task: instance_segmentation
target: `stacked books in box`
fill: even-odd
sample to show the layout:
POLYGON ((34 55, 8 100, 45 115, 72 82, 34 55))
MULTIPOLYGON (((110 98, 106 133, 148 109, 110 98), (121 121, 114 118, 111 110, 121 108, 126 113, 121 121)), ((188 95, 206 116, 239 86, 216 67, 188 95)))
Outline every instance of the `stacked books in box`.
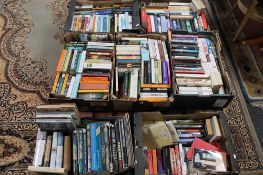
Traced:
POLYGON ((189 35, 171 34, 171 63, 179 95, 180 94, 208 95, 215 94, 224 94, 223 84, 220 71, 217 64, 216 57, 217 57, 214 43, 212 39, 208 37, 200 37, 196 35, 189 35))
POLYGON ((33 166, 41 168, 42 167, 46 167, 50 169, 64 168, 66 172, 70 172, 71 168, 71 136, 63 133, 64 132, 51 132, 53 133, 38 130, 37 138, 36 143, 35 153, 33 162, 33 166))
POLYGON ((168 6, 166 7, 161 7, 151 6, 143 7, 141 10, 141 17, 142 25, 146 30, 148 32, 154 32, 161 33, 166 32, 170 29, 177 31, 181 31, 196 32, 205 31, 209 30, 209 27, 207 23, 206 18, 204 11, 197 12, 193 9, 193 5, 190 3, 178 3, 170 2, 168 6))
POLYGON ((144 124, 143 128, 144 148, 145 174, 189 174, 209 173, 225 172, 227 171, 226 156, 226 152, 221 150, 220 140, 222 137, 217 117, 215 116, 204 120, 181 120, 150 122, 144 124))
POLYGON ((73 18, 70 30, 72 31, 83 32, 121 32, 126 29, 132 29, 132 7, 130 6, 122 6, 106 7, 96 8, 92 6, 77 6, 73 15, 73 18))
POLYGON ((134 159, 132 137, 131 133, 131 129, 128 114, 123 118, 117 119, 114 123, 106 122, 94 122, 87 124, 86 128, 80 128, 73 133, 73 170, 74 174, 84 174, 93 172, 94 173, 110 172, 113 173, 121 172, 126 170, 134 165, 134 159))
POLYGON ((59 97, 70 98, 95 99, 107 99, 109 94, 113 59, 114 53, 114 43, 106 42, 88 42, 86 43, 67 43, 62 51, 57 67, 55 81, 53 86, 52 93, 53 94, 59 97))
POLYGON ((131 99, 145 101, 167 101, 168 97, 168 91, 170 87, 170 77, 169 62, 167 50, 165 41, 160 40, 141 37, 123 37, 125 36, 119 38, 119 40, 116 46, 116 69, 115 86, 115 90, 117 98, 122 99, 131 99))

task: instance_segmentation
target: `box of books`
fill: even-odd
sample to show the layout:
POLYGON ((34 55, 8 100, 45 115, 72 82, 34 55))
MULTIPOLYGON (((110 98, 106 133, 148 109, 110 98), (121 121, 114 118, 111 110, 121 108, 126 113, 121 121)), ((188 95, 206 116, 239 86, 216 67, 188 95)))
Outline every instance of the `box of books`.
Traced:
POLYGON ((135 113, 134 122, 135 161, 138 162, 135 166, 135 174, 238 174, 239 168, 235 158, 234 148, 231 140, 230 133, 224 113, 221 111, 216 112, 210 111, 193 111, 190 113, 185 113, 183 114, 178 111, 176 113, 170 114, 162 114, 159 112, 151 112, 135 113))
POLYGON ((75 102, 80 107, 84 107, 88 109, 100 108, 105 109, 110 106, 109 99, 110 101, 111 79, 114 71, 115 55, 115 46, 113 34, 85 34, 81 35, 73 34, 66 34, 66 43, 61 53, 57 66, 55 79, 49 101, 52 102, 75 102))
POLYGON ((221 54, 221 44, 217 31, 209 32, 199 32, 191 33, 179 31, 169 31, 168 38, 169 38, 170 50, 171 72, 174 97, 174 105, 177 106, 191 107, 222 108, 228 105, 228 103, 232 100, 233 96, 230 91, 229 80, 226 73, 223 68, 225 58, 221 54))
POLYGON ((73 132, 73 173, 76 174, 132 174, 134 167, 133 139, 132 134, 130 121, 130 117, 128 113, 123 116, 111 116, 95 118, 89 118, 84 122, 83 127, 79 128, 73 132))
POLYGON ((33 161, 33 165, 28 167, 28 171, 29 171, 34 174, 44 174, 48 175, 52 174, 69 175, 72 173, 72 139, 71 132, 69 131, 52 131, 42 130, 38 129, 37 137, 34 157, 33 161))
POLYGON ((72 0, 70 4, 69 13, 66 23, 65 32, 82 33, 111 33, 120 32, 133 31, 137 28, 135 22, 139 20, 139 17, 133 16, 135 15, 133 11, 134 5, 132 0, 124 0, 126 1, 120 0, 104 1, 98 0, 100 1, 78 0, 72 0), (132 20, 135 19, 135 21, 132 20))
POLYGON ((170 107, 172 99, 171 94, 171 88, 170 67, 166 41, 167 37, 165 35, 153 34, 123 34, 116 34, 116 52, 115 75, 113 81, 112 99, 114 108, 116 110, 149 110, 153 110, 152 107, 170 107))
MULTIPOLYGON (((180 31, 196 32, 197 31, 208 31, 209 27, 207 22, 204 5, 200 7, 195 1, 181 1, 179 2, 145 2, 141 8, 141 26, 144 32, 150 32, 163 33, 168 32, 169 29, 180 31)), ((202 2, 199 3, 203 4, 202 2)))

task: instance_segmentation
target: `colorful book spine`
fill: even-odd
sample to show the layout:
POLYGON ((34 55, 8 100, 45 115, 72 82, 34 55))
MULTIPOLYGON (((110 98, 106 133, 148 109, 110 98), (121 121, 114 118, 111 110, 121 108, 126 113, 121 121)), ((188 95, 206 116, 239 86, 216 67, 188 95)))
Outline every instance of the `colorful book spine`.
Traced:
POLYGON ((106 169, 106 150, 105 137, 104 128, 104 124, 101 124, 100 130, 101 134, 100 135, 101 139, 100 137, 101 141, 101 160, 102 160, 101 162, 102 166, 102 170, 105 171, 106 169))
POLYGON ((157 149, 156 151, 157 155, 157 160, 158 174, 165 174, 163 167, 163 163, 162 158, 163 160, 161 149, 157 149))
POLYGON ((152 150, 148 149, 150 150, 147 150, 148 160, 148 166, 149 174, 154 174, 153 165, 153 161, 152 150))
POLYGON ((118 171, 118 154, 117 141, 116 136, 116 132, 115 128, 116 129, 114 125, 111 125, 111 135, 112 151, 112 156, 113 162, 112 160, 113 164, 113 171, 118 171))
POLYGON ((121 144, 120 135, 119 122, 117 121, 115 121, 116 135, 117 148, 118 156, 118 168, 120 172, 123 168, 123 160, 122 158, 123 154, 122 156, 121 144))
POLYGON ((109 141, 110 143, 109 136, 109 130, 108 125, 105 125, 104 130, 104 135, 106 150, 106 170, 109 171, 110 171, 110 158, 111 156, 110 157, 111 151, 110 153, 110 148, 109 141))
POLYGON ((152 150, 152 154, 153 168, 153 174, 158 174, 157 162, 157 158, 156 149, 154 149, 152 150))
POLYGON ((100 124, 96 124, 96 140, 97 148, 96 146, 97 150, 96 148, 97 163, 97 171, 100 172, 102 171, 102 161, 101 146, 101 131, 100 124))

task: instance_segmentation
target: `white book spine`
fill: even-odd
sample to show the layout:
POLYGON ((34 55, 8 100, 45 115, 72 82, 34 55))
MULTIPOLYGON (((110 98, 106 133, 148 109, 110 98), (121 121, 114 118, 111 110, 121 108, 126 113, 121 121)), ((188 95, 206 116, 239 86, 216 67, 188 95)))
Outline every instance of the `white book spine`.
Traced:
POLYGON ((118 32, 118 14, 115 14, 114 17, 115 27, 114 25, 115 31, 116 32, 118 32))
POLYGON ((155 76, 156 75, 155 68, 155 60, 153 59, 151 59, 151 78, 152 82, 151 83, 155 84, 156 83, 155 76))
POLYGON ((122 21, 121 23, 122 15, 124 14, 119 14, 119 19, 118 17, 119 25, 118 23, 119 28, 119 32, 122 32, 122 21))
POLYGON ((129 22, 128 29, 132 29, 132 16, 130 15, 128 16, 129 22))
POLYGON ((70 98, 71 96, 72 91, 74 84, 75 80, 75 76, 72 76, 71 80, 67 94, 67 97, 70 98))
POLYGON ((156 32, 155 29, 155 25, 158 25, 154 23, 154 16, 152 15, 151 14, 150 18, 152 30, 152 32, 156 32))
POLYGON ((162 41, 163 50, 164 52, 164 56, 166 61, 169 61, 168 54, 165 41, 162 41))
POLYGON ((56 161, 57 147, 57 142, 58 132, 53 132, 53 137, 52 142, 51 153, 50 162, 50 166, 51 168, 55 168, 56 166, 56 161))
POLYGON ((34 155, 33 166, 37 166, 36 167, 38 166, 38 162, 39 152, 41 142, 42 132, 41 133, 40 128, 38 128, 37 138, 36 141, 35 154, 34 155))
POLYGON ((154 40, 155 45, 154 43, 155 46, 156 53, 156 57, 159 61, 161 59, 160 54, 160 52, 158 44, 158 40, 154 40))
POLYGON ((46 132, 42 132, 42 136, 40 144, 39 154, 38 159, 38 166, 42 166, 43 165, 44 155, 45 150, 46 142, 47 133, 46 132))
POLYGON ((161 22, 160 17, 157 17, 158 29, 159 33, 162 33, 161 22))
POLYGON ((154 49, 154 43, 152 39, 148 39, 149 49, 150 54, 150 58, 153 59, 156 57, 154 49))
POLYGON ((84 64, 84 63, 86 59, 86 50, 84 51, 82 51, 81 56, 80 63, 78 71, 78 73, 82 73, 83 72, 84 64))
POLYGON ((138 72, 139 70, 135 68, 136 69, 132 69, 131 73, 130 86, 130 90, 129 97, 132 98, 137 98, 138 94, 138 72))

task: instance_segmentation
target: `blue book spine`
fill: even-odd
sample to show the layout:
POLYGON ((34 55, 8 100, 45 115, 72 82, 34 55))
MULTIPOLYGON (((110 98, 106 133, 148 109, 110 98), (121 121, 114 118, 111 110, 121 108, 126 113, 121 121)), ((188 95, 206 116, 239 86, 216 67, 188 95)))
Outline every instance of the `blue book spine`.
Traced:
POLYGON ((120 63, 131 62, 133 63, 140 62, 142 61, 139 59, 127 59, 121 60, 123 59, 117 59, 117 63, 120 63))
POLYGON ((97 124, 96 127, 96 143, 97 147, 96 151, 97 161, 97 171, 100 172, 102 171, 102 160, 101 156, 102 158, 101 151, 101 139, 100 128, 100 124, 97 124))
POLYGON ((161 22, 161 28, 162 32, 167 32, 166 20, 165 16, 161 16, 160 18, 161 22))
POLYGON ((84 162, 83 173, 87 173, 88 171, 88 165, 87 150, 87 134, 86 129, 83 128, 82 130, 83 134, 83 160, 84 162))
POLYGON ((104 16, 103 19, 103 32, 107 32, 107 22, 108 24, 107 20, 107 16, 104 16))
POLYGON ((154 22, 155 28, 155 32, 159 32, 158 27, 158 23, 157 16, 154 15, 154 22))
POLYGON ((97 171, 98 170, 97 161, 97 157, 96 152, 97 148, 96 133, 96 125, 97 124, 93 123, 91 124, 90 125, 91 142, 91 156, 92 162, 91 160, 92 164, 91 168, 93 171, 97 171))
POLYGON ((99 15, 97 15, 97 25, 96 23, 97 27, 97 31, 94 32, 101 32, 102 28, 101 30, 101 21, 102 23, 101 16, 99 15))
POLYGON ((167 68, 168 70, 167 64, 166 60, 165 62, 164 60, 162 63, 162 72, 163 84, 168 84, 168 71, 167 68))
POLYGON ((75 64, 77 61, 77 50, 74 50, 73 57, 71 63, 70 70, 74 70, 75 66, 75 64))
POLYGON ((141 56, 142 62, 145 61, 149 61, 150 60, 149 45, 147 41, 141 41, 140 45, 141 47, 141 56))
POLYGON ((170 24, 170 28, 173 29, 174 29, 173 20, 171 19, 169 19, 170 24))
MULTIPOLYGON (((121 26, 122 30, 125 29, 126 22, 125 21, 125 15, 121 15, 121 26)), ((127 18, 127 20, 128 20, 128 19, 127 18)))
POLYGON ((98 15, 105 15, 112 14, 112 10, 102 10, 100 11, 96 11, 95 14, 98 15))
POLYGON ((76 77, 73 88, 71 96, 71 98, 77 98, 78 90, 81 77, 81 74, 77 74, 76 77))
POLYGON ((57 142, 57 146, 56 161, 56 165, 55 163, 56 168, 62 168, 63 164, 63 150, 64 140, 64 136, 63 132, 58 132, 57 142))

